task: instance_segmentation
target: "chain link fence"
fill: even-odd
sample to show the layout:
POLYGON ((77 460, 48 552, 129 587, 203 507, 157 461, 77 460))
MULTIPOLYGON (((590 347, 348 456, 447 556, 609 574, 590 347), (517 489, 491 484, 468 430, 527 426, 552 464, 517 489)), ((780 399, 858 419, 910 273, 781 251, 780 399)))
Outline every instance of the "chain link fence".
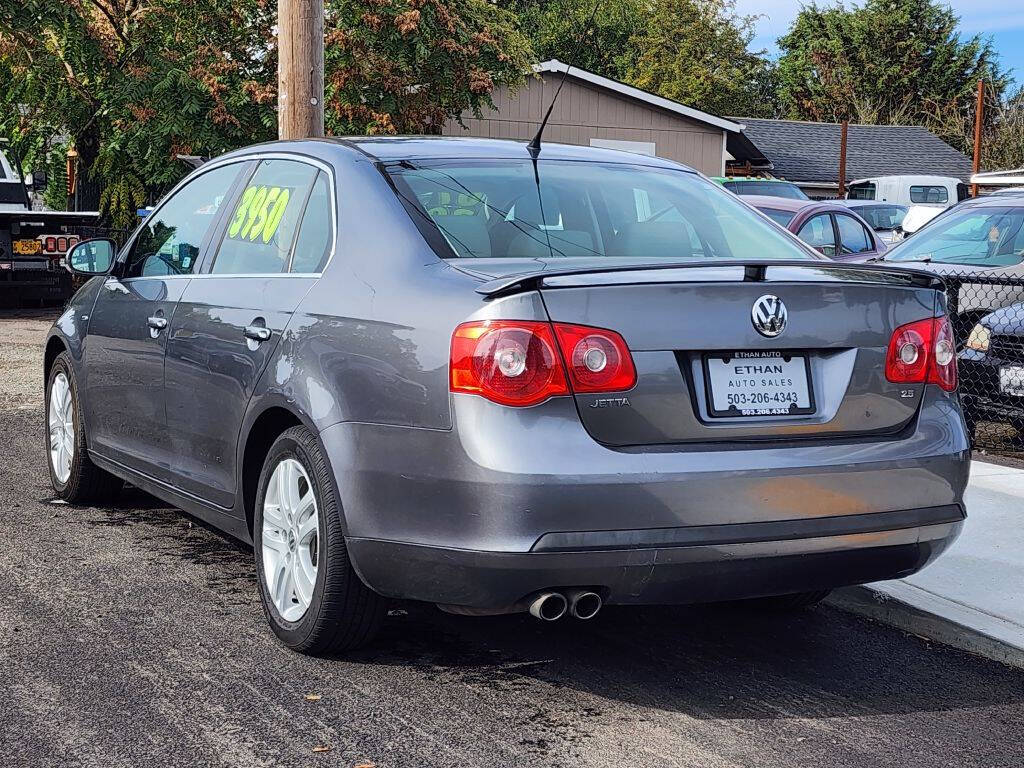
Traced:
POLYGON ((1019 274, 986 271, 977 273, 965 271, 941 275, 946 283, 948 309, 953 322, 959 353, 960 394, 975 449, 1000 453, 1024 454, 1024 269, 1019 274))

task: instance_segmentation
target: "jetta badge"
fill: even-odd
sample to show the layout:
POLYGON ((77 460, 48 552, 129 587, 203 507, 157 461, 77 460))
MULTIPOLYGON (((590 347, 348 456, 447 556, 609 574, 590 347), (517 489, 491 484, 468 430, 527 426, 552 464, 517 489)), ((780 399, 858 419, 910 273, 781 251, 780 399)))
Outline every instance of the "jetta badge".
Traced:
POLYGON ((754 302, 751 314, 753 326, 763 336, 773 338, 781 334, 786 328, 788 317, 786 306, 781 299, 774 295, 768 294, 760 297, 754 302))

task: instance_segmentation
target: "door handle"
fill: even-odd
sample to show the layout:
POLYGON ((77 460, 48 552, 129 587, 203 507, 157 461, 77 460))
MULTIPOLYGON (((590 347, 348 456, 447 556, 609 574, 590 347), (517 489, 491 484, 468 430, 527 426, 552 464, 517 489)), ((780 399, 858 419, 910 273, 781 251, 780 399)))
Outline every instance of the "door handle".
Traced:
POLYGON ((160 331, 166 328, 168 323, 167 319, 159 316, 148 317, 147 323, 149 327, 157 331, 160 331))
POLYGON ((250 325, 246 327, 243 332, 245 337, 258 343, 268 341, 272 334, 270 329, 263 326, 250 325))

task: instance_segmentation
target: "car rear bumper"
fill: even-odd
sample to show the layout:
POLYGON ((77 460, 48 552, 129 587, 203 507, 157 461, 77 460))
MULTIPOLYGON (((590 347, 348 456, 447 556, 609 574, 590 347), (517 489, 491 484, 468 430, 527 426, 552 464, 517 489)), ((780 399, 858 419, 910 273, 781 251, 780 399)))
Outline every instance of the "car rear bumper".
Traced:
POLYGON ((575 587, 597 589, 610 604, 676 604, 720 601, 813 590, 903 577, 922 569, 958 536, 964 516, 961 506, 951 506, 847 517, 832 521, 827 529, 856 531, 828 536, 810 535, 811 526, 766 526, 765 534, 790 537, 758 539, 757 526, 708 526, 698 532, 687 528, 659 530, 663 543, 657 546, 630 547, 631 540, 650 540, 651 530, 578 533, 567 539, 543 537, 529 553, 483 552, 356 538, 347 540, 351 555, 364 581, 374 590, 388 596, 483 609, 522 607, 525 597, 542 590, 575 587), (546 547, 584 542, 593 547, 603 540, 609 548, 563 550, 546 547))
POLYGON ((573 402, 562 397, 529 409, 506 409, 469 395, 454 396, 453 429, 445 431, 345 422, 320 433, 337 482, 353 564, 368 585, 386 595, 479 607, 507 606, 534 590, 557 586, 601 586, 611 602, 692 602, 807 590, 902 576, 921 568, 956 536, 963 516, 962 498, 969 471, 969 448, 956 398, 928 386, 917 419, 900 434, 844 441, 822 440, 613 449, 595 442, 580 424, 573 402))

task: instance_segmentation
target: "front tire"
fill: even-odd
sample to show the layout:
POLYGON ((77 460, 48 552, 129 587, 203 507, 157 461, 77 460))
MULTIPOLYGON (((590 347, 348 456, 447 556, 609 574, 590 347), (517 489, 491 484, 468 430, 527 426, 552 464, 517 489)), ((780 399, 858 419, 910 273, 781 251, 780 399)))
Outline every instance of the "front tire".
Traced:
POLYGON ((365 586, 351 566, 341 526, 341 511, 335 495, 331 474, 316 437, 302 425, 288 429, 273 444, 265 460, 257 493, 253 535, 260 596, 267 619, 278 638, 291 649, 311 655, 352 650, 369 642, 378 631, 385 612, 384 600, 365 586))
POLYGON ((74 374, 68 352, 63 352, 56 357, 50 371, 45 394, 46 451, 51 483, 58 497, 72 504, 81 504, 114 500, 123 486, 123 480, 97 467, 88 456, 83 416, 74 374))

